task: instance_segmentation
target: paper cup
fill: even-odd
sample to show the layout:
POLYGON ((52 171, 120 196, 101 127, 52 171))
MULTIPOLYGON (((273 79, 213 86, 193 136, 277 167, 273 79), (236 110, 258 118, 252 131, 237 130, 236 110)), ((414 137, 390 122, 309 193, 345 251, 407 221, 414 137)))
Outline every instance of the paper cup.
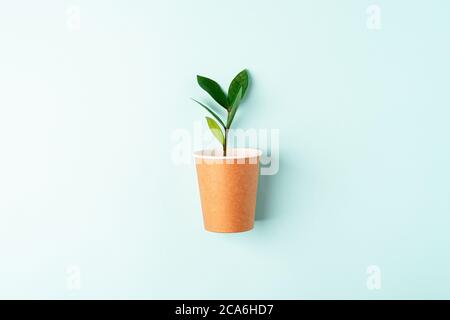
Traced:
POLYGON ((196 164, 202 209, 205 229, 212 232, 217 232, 230 233, 247 231, 252 229, 254 225, 255 210, 259 171, 259 159, 262 153, 260 150, 252 149, 230 149, 226 157, 222 156, 222 151, 218 150, 203 150, 194 153, 196 164))

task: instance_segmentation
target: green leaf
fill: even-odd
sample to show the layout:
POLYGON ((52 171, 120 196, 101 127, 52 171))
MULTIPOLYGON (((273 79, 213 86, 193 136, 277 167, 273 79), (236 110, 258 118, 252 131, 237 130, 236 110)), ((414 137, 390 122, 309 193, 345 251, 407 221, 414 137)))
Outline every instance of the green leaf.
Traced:
POLYGON ((243 70, 234 78, 229 87, 228 92, 228 101, 230 105, 235 101, 237 95, 240 89, 242 88, 242 93, 241 100, 245 95, 248 87, 249 81, 249 77, 248 72, 247 70, 243 70))
POLYGON ((224 129, 225 127, 225 125, 219 116, 210 108, 204 104, 192 98, 191 99, 196 102, 204 108, 221 124, 224 129))
POLYGON ((232 105, 231 110, 228 117, 227 122, 227 128, 230 128, 233 121, 236 113, 241 101, 243 94, 242 95, 243 90, 244 89, 240 88, 234 101, 232 105))
POLYGON ((222 131, 219 126, 215 120, 209 117, 206 117, 207 123, 209 128, 216 139, 223 145, 225 140, 224 135, 222 131))
POLYGON ((206 91, 215 101, 223 107, 227 109, 228 109, 228 101, 226 95, 218 83, 211 79, 201 76, 197 75, 197 81, 200 87, 206 91))

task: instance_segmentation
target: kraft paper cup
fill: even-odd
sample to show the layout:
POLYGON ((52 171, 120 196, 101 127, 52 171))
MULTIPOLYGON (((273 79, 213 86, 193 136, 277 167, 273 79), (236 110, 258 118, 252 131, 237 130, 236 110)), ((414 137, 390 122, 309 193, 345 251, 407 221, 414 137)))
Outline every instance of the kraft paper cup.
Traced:
POLYGON ((259 159, 262 153, 259 149, 230 149, 226 157, 222 156, 222 150, 204 150, 193 153, 195 159, 203 214, 204 226, 207 231, 216 232, 230 233, 247 231, 252 229, 254 225, 255 210, 259 171, 259 159))

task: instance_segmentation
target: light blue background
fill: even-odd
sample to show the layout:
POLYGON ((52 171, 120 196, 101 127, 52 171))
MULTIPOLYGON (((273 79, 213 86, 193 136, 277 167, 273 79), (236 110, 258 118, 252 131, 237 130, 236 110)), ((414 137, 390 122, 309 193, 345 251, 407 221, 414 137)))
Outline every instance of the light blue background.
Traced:
POLYGON ((450 42, 449 1, 274 0, 106 1, 17 0, 0 3, 0 298, 346 298, 450 298, 450 182, 450 42), (232 235, 213 234, 203 231, 194 165, 175 166, 171 159, 173 144, 171 136, 176 129, 189 129, 206 114, 187 98, 205 97, 194 81, 198 72, 226 83, 245 66, 250 70, 254 82, 236 124, 243 128, 280 129, 280 173, 261 180, 256 226, 252 232, 232 235), (374 32, 366 27, 366 8, 374 3, 381 7, 382 29, 374 32), (382 290, 367 290, 366 269, 370 264, 381 267, 382 290), (73 265, 81 267, 81 291, 67 290, 67 267, 73 265), (67 26, 67 7, 72 4, 81 8, 81 30, 72 32, 67 26))

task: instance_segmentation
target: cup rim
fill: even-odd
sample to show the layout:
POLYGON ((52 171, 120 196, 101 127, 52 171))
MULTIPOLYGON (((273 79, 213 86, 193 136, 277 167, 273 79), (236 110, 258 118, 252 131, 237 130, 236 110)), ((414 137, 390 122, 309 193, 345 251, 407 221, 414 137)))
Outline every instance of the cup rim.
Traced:
POLYGON ((204 150, 204 149, 196 151, 193 154, 194 158, 199 159, 222 160, 246 159, 251 158, 259 157, 262 155, 262 151, 260 149, 250 148, 230 148, 227 150, 233 154, 225 156, 221 155, 222 156, 218 156, 212 155, 216 152, 222 152, 222 150, 216 149, 208 149, 204 150), (207 152, 207 154, 203 153, 207 152))

